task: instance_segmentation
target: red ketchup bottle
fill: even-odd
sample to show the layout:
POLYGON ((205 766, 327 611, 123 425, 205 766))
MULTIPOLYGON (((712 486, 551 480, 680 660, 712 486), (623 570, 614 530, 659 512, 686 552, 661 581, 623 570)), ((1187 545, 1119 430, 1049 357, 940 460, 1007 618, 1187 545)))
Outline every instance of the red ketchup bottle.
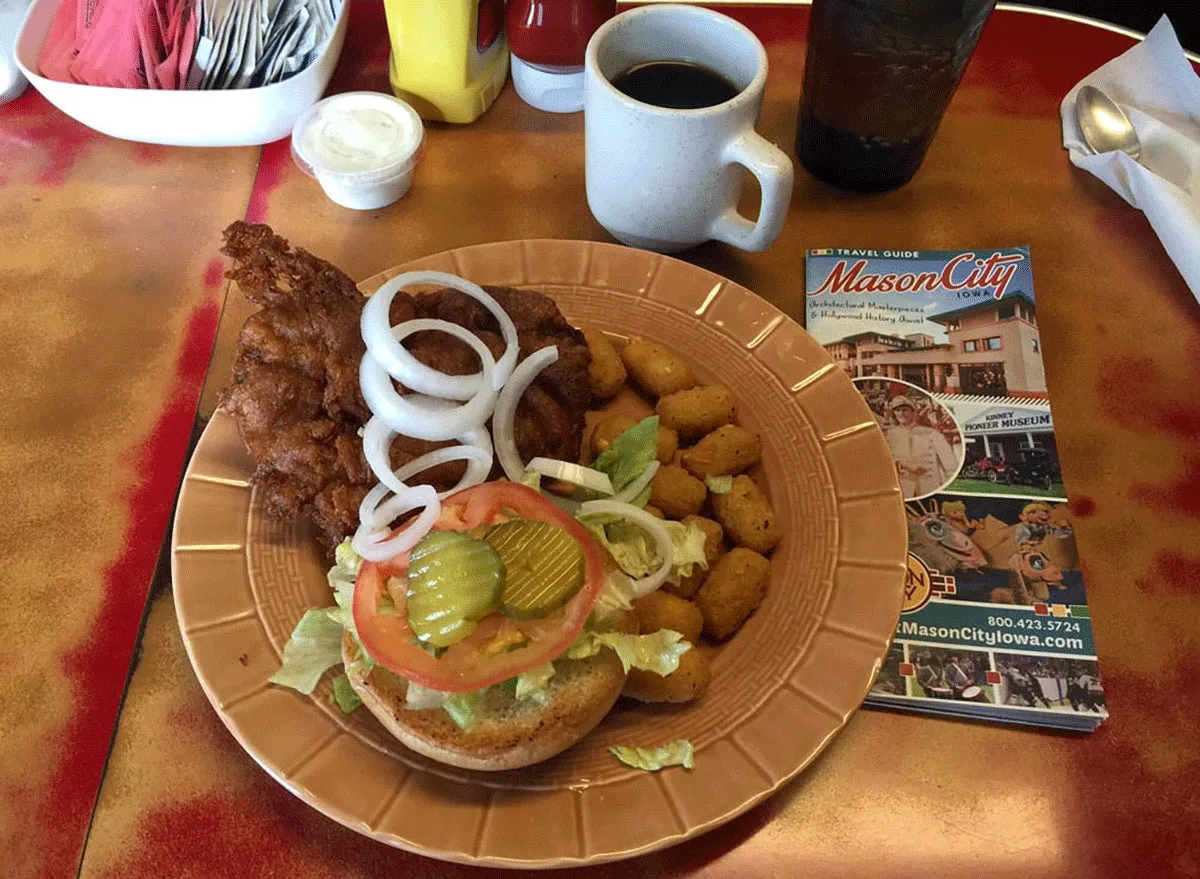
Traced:
POLYGON ((577 112, 583 108, 583 67, 586 47, 592 34, 616 12, 616 0, 508 0, 506 22, 511 53, 511 67, 514 84, 519 95, 528 104, 544 111, 566 113, 577 112))

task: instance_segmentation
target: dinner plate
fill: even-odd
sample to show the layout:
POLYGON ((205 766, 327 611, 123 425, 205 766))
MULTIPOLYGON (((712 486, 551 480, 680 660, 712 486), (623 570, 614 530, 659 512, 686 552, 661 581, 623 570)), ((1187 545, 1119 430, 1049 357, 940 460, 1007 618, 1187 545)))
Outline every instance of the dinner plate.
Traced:
POLYGON ((641 336, 661 342, 689 360, 702 382, 719 381, 733 388, 741 423, 763 435, 764 457, 761 474, 786 535, 772 557, 772 577, 766 600, 728 644, 712 652, 712 686, 698 704, 685 706, 626 704, 625 700, 583 741, 547 763, 512 772, 478 773, 438 764, 403 748, 364 709, 345 717, 331 701, 330 672, 310 698, 269 684, 291 629, 307 607, 331 605, 323 556, 306 521, 282 523, 266 519, 233 418, 218 411, 199 441, 183 482, 172 539, 174 594, 183 640, 200 683, 221 719, 249 754, 279 782, 323 814, 382 842, 441 859, 497 866, 546 868, 616 860, 667 847, 721 825, 766 798, 807 767, 860 705, 886 654, 902 603, 907 532, 901 495, 886 443, 867 405, 818 343, 776 308, 735 283, 675 259, 614 245, 572 241, 532 240, 474 246, 431 256, 376 275, 359 285, 367 293, 401 270, 432 269, 454 272, 479 283, 537 288, 554 297, 569 320, 620 336, 641 336), (683 738, 695 746, 695 768, 646 773, 620 764, 607 750, 612 744, 651 746, 683 738))

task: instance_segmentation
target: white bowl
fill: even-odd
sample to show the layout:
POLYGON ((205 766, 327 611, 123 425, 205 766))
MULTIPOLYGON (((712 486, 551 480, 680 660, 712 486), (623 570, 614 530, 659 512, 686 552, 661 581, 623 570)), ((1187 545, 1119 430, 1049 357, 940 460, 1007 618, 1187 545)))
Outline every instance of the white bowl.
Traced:
POLYGON ((162 90, 113 88, 62 82, 40 76, 38 59, 60 0, 34 0, 24 17, 16 44, 17 65, 30 83, 61 111, 87 126, 114 137, 141 142, 181 146, 241 146, 265 144, 290 135, 299 116, 320 98, 332 75, 343 44, 351 0, 343 0, 334 31, 310 66, 284 82, 255 88, 220 90, 162 90))

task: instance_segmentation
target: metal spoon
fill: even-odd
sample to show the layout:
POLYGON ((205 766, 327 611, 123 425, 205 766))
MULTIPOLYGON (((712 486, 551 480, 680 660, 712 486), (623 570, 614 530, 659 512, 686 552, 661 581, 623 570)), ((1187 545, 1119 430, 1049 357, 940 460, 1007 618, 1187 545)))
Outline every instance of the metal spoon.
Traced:
POLYGON ((1092 86, 1088 85, 1081 88, 1077 96, 1076 115, 1084 140, 1095 153, 1123 151, 1137 161, 1141 153, 1141 144, 1136 132, 1123 110, 1105 94, 1092 86))

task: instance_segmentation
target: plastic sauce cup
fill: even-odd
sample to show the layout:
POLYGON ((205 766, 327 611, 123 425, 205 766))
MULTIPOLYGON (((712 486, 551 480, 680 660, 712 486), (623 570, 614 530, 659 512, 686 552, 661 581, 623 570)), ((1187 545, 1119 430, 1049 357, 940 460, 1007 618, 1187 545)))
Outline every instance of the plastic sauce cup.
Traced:
POLYGON ((369 210, 385 207, 401 198, 409 190, 424 131, 422 121, 414 109, 402 100, 382 93, 361 91, 334 95, 315 104, 298 119, 292 135, 292 155, 298 166, 319 182, 327 197, 339 205, 352 209, 369 210))

